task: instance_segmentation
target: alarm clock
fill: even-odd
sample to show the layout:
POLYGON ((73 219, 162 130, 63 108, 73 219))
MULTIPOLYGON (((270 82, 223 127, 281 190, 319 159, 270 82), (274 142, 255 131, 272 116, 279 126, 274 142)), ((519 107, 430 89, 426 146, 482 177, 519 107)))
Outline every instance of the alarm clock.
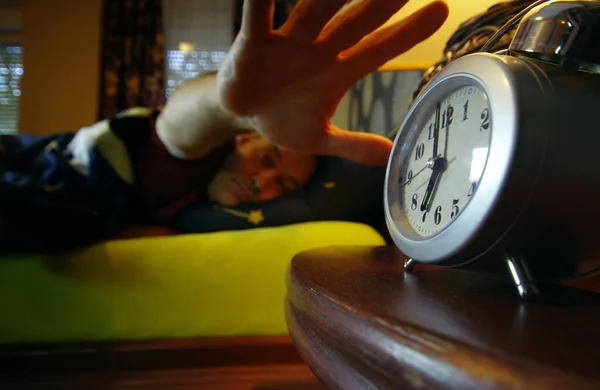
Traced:
POLYGON ((600 2, 555 0, 533 7, 523 16, 508 50, 495 53, 482 52, 466 55, 451 62, 432 78, 415 100, 397 134, 387 168, 384 193, 385 218, 392 239, 406 258, 407 271, 417 262, 494 271, 507 265, 521 296, 528 297, 537 294, 536 283, 582 277, 600 268, 600 2))

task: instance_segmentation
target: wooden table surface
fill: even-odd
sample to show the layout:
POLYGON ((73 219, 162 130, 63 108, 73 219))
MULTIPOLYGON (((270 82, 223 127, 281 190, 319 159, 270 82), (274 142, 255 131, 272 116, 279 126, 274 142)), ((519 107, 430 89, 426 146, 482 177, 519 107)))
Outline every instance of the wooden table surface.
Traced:
POLYGON ((93 341, 49 344, 0 345, 0 389, 5 390, 108 390, 135 389, 206 390, 326 390, 303 362, 289 336, 249 336, 240 337, 152 340, 93 341))
POLYGON ((519 298, 509 276, 419 265, 408 275, 403 268, 404 256, 394 247, 346 247, 318 249, 301 253, 293 259, 288 276, 288 297, 286 303, 286 317, 291 335, 305 361, 327 387, 344 389, 399 388, 431 389, 436 388, 478 389, 600 389, 600 294, 559 285, 540 286, 542 295, 538 302, 525 302, 519 298))

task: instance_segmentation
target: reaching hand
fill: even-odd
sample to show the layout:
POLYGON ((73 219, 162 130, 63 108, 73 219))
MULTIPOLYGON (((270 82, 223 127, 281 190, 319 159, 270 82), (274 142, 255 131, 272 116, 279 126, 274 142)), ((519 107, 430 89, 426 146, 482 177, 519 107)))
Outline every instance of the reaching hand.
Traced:
POLYGON ((248 118, 256 130, 269 141, 283 148, 308 153, 335 155, 364 163, 386 165, 392 145, 391 140, 372 134, 346 131, 336 127, 329 121, 342 97, 356 82, 391 59, 408 50, 434 33, 443 24, 448 12, 446 4, 440 1, 433 2, 407 18, 384 28, 377 29, 405 4, 406 0, 300 0, 284 25, 276 31, 272 30, 273 0, 245 0, 241 30, 219 72, 218 81, 219 98, 224 108, 236 115, 248 118))

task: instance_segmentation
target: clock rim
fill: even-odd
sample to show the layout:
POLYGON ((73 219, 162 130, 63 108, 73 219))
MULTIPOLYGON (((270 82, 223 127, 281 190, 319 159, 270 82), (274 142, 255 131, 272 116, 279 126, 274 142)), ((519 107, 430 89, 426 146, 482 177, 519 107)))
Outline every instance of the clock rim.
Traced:
MULTIPOLYGON (((409 110, 397 134, 387 166, 384 191, 384 211, 389 233, 397 246, 404 254, 420 262, 431 263, 441 262, 462 253, 476 240, 482 237, 481 231, 498 202, 509 175, 516 149, 519 114, 518 99, 519 95, 514 75, 507 65, 507 58, 487 53, 478 53, 462 57, 452 62, 439 72, 421 92, 409 110), (399 208, 399 201, 390 201, 400 194, 399 188, 393 193, 393 185, 398 186, 398 157, 402 152, 395 153, 400 148, 411 150, 413 145, 406 146, 403 142, 409 138, 408 130, 413 134, 421 129, 409 127, 417 109, 424 105, 424 100, 436 94, 447 95, 457 88, 457 84, 452 85, 452 79, 465 78, 478 85, 487 97, 489 101, 491 130, 488 157, 476 192, 458 217, 435 235, 427 237, 421 237, 398 226, 394 219, 399 216, 406 218, 405 212, 399 208)), ((486 245, 476 247, 491 248, 501 237, 485 236, 486 245)))

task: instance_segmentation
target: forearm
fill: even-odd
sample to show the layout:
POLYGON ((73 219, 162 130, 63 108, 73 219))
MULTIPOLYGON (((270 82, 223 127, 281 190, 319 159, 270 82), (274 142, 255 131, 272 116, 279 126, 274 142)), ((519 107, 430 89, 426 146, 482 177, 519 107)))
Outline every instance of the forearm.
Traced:
POLYGON ((158 136, 165 145, 171 154, 179 158, 190 159, 202 157, 215 147, 220 145, 232 138, 238 133, 251 129, 247 119, 235 116, 225 111, 219 102, 216 83, 216 74, 208 74, 188 81, 180 86, 170 98, 157 119, 156 127, 158 136))

